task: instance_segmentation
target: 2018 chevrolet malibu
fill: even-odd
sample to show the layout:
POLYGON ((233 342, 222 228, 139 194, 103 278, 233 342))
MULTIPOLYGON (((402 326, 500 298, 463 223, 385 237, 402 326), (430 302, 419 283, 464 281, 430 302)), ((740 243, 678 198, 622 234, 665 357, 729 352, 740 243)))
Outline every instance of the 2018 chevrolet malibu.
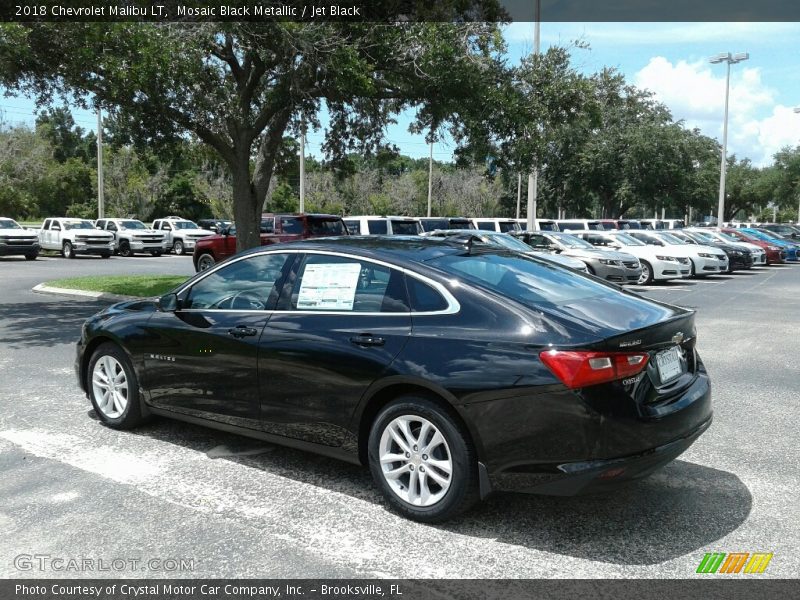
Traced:
POLYGON ((422 238, 343 237, 274 245, 242 253, 197 275, 160 299, 126 302, 109 307, 86 321, 77 347, 76 376, 102 422, 116 429, 131 429, 153 415, 175 418, 368 465, 380 490, 395 510, 418 521, 437 522, 456 516, 493 491, 510 490, 570 495, 645 476, 679 455, 705 431, 712 419, 709 377, 697 353, 694 311, 654 301, 535 257, 477 243, 422 238))

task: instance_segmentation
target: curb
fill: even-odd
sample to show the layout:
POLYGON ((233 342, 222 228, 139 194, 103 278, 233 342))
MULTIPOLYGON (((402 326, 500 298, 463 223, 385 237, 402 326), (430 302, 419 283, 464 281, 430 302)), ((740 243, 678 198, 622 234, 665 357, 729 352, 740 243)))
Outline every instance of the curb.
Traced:
POLYGON ((32 288, 33 293, 67 296, 77 298, 119 302, 119 301, 136 300, 141 298, 135 296, 121 295, 102 292, 97 292, 47 286, 43 283, 32 288))

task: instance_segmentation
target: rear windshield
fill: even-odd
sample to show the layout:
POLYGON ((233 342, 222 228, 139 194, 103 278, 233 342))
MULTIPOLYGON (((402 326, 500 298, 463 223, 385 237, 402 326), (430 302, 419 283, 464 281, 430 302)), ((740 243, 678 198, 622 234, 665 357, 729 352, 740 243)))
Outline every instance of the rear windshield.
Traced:
POLYGON ((501 232, 506 233, 510 231, 519 231, 520 229, 519 224, 513 221, 504 221, 506 222, 501 221, 499 224, 499 228, 501 232))
POLYGON ((172 224, 175 229, 197 229, 199 228, 196 223, 191 221, 185 220, 183 221, 173 221, 172 224))
POLYGON ((563 305, 582 299, 612 295, 610 289, 603 284, 577 274, 571 270, 521 255, 514 255, 482 253, 468 256, 460 255, 445 255, 429 261, 430 264, 448 273, 491 290, 496 291, 524 305, 534 308, 544 305, 563 305))
POLYGON ((416 235, 420 232, 418 223, 415 221, 393 220, 392 225, 393 233, 399 235, 416 235))
POLYGON ((538 224, 538 229, 542 231, 558 231, 558 225, 554 222, 545 221, 538 224))
POLYGON ((120 222, 120 226, 126 229, 146 229, 146 227, 141 221, 135 220, 125 220, 120 222))
POLYGON ((471 221, 467 219, 463 219, 453 218, 454 219, 445 220, 445 229, 476 229, 474 225, 471 221))
POLYGON ((422 219, 421 222, 425 231, 428 231, 449 229, 449 224, 447 219, 422 219))
POLYGON ((95 226, 89 221, 84 220, 80 221, 67 221, 63 223, 65 230, 84 229, 95 229, 95 226))

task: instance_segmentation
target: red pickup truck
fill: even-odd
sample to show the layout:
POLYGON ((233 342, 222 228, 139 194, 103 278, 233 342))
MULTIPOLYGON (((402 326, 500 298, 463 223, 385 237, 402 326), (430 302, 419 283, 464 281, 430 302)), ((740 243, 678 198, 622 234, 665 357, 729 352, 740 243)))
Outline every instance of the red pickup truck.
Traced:
MULTIPOLYGON (((341 217, 336 215, 320 214, 274 214, 268 213, 262 215, 261 226, 261 246, 316 237, 348 235, 348 231, 341 217)), ((198 240, 194 248, 193 261, 196 271, 205 270, 236 253, 235 223, 221 233, 198 240)))

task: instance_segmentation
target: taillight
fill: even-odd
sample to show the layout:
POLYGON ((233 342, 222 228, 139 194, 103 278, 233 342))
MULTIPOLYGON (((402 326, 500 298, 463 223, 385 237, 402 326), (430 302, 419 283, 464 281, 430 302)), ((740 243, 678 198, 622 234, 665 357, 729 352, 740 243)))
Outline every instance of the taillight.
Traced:
POLYGON ((540 353, 540 359, 566 386, 572 389, 618 380, 635 375, 643 371, 648 361, 649 356, 645 353, 577 351, 568 351, 548 350, 540 353))

